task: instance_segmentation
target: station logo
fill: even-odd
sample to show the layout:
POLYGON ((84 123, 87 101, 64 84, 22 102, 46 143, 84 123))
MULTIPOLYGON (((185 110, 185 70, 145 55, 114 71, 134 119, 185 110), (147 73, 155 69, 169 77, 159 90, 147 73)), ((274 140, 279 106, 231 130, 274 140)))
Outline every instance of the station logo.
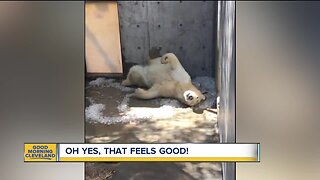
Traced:
POLYGON ((24 147, 24 160, 25 162, 34 161, 57 161, 57 145, 55 144, 25 144, 24 147))

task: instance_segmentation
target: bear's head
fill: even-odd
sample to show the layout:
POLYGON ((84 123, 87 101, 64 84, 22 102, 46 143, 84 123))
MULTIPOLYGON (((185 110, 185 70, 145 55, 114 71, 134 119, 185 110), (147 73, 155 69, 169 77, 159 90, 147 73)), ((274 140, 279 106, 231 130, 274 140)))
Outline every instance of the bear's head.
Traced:
POLYGON ((183 95, 183 102, 186 104, 190 106, 194 106, 197 105, 204 100, 205 100, 205 96, 192 84, 190 85, 184 90, 183 95))

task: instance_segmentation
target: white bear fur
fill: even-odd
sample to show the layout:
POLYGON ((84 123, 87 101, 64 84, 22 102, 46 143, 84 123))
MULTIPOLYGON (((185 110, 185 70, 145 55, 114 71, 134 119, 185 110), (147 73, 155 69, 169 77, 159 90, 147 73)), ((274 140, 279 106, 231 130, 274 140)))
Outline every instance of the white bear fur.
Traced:
POLYGON ((150 99, 158 97, 165 97, 176 98, 181 102, 190 106, 194 106, 200 103, 205 97, 192 83, 189 74, 185 70, 176 56, 172 53, 168 53, 160 57, 149 60, 147 66, 136 65, 130 68, 129 72, 126 79, 122 83, 123 85, 128 86, 135 85, 144 88, 149 88, 146 90, 137 88, 134 94, 135 97, 143 99, 150 99))

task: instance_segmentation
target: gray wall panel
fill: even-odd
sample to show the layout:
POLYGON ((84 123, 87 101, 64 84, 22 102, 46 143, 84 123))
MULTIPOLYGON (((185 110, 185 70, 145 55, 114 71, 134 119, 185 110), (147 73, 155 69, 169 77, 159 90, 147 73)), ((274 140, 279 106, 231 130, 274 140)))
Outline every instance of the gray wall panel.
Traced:
POLYGON ((205 1, 192 2, 188 1, 177 2, 163 1, 159 2, 155 1, 143 1, 141 2, 120 2, 121 6, 119 10, 120 22, 122 26, 121 33, 121 43, 124 48, 123 55, 126 62, 144 64, 148 58, 154 56, 149 53, 150 49, 158 49, 161 55, 167 52, 172 52, 176 54, 186 69, 192 77, 197 76, 213 76, 214 72, 214 67, 216 36, 216 12, 217 2, 205 1), (137 28, 138 23, 140 27, 137 28))
POLYGON ((124 62, 138 63, 140 64, 144 62, 148 57, 149 43, 148 28, 147 9, 147 5, 146 7, 147 2, 141 1, 123 1, 118 3, 119 16, 120 24, 120 32, 122 52, 124 62))

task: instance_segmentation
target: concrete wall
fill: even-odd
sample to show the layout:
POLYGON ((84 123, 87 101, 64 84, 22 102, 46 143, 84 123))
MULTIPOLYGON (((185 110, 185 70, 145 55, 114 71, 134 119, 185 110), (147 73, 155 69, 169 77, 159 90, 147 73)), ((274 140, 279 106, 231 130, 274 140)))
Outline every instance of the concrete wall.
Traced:
POLYGON ((124 63, 130 63, 145 64, 148 58, 159 56, 167 52, 172 52, 176 54, 182 63, 182 64, 192 77, 197 76, 213 76, 215 67, 216 23, 217 2, 207 1, 177 1, 173 2, 167 1, 118 1, 120 24, 120 29, 122 52, 124 63))

